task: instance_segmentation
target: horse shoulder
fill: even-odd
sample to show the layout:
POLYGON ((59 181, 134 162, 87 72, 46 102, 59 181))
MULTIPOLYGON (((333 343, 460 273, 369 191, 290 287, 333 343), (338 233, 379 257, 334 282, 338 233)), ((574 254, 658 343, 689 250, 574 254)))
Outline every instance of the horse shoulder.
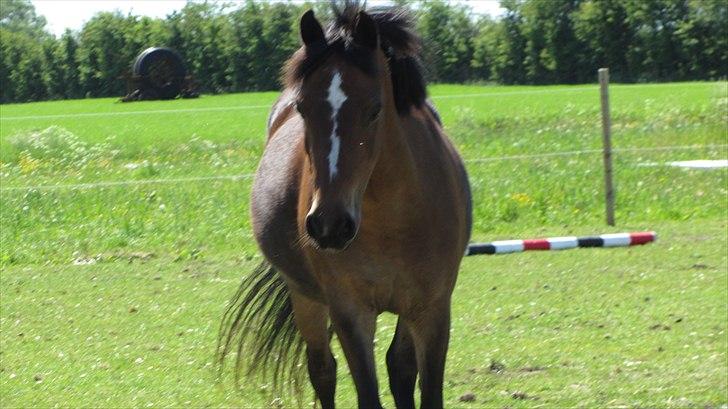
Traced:
POLYGON ((315 299, 321 298, 321 291, 311 273, 299 244, 300 237, 297 220, 298 204, 300 192, 301 170, 304 162, 303 135, 303 123, 285 92, 273 107, 269 121, 269 132, 265 148, 257 170, 251 194, 251 214, 254 235, 262 253, 285 278, 291 289, 304 293, 315 299))
POLYGON ((430 102, 424 106, 413 110, 404 122, 408 135, 413 138, 411 146, 416 153, 417 165, 424 180, 431 181, 423 185, 430 204, 435 207, 431 210, 437 213, 444 211, 446 218, 452 219, 452 212, 459 214, 465 239, 469 239, 472 222, 472 208, 470 187, 467 173, 462 159, 457 149, 444 130, 439 120, 439 115, 430 102))
POLYGON ((302 121, 294 115, 280 116, 273 120, 273 125, 269 133, 266 145, 257 170, 252 193, 252 207, 254 220, 270 218, 280 214, 280 208, 295 208, 297 204, 300 173, 303 161, 303 128, 302 121))

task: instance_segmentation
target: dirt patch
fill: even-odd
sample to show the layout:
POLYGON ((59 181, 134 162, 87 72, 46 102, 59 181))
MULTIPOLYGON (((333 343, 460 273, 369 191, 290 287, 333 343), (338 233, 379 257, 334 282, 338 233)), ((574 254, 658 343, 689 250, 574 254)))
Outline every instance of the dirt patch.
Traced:
POLYGON ((474 393, 470 392, 468 392, 459 397, 459 401, 462 402, 475 402, 476 400, 476 396, 474 393))
POLYGON ((532 373, 544 371, 546 370, 546 368, 538 366, 527 366, 520 369, 520 372, 527 373, 532 373))
POLYGON ((529 395, 522 391, 516 391, 511 394, 511 398, 518 400, 538 400, 539 398, 540 397, 529 395))
POLYGON ((493 373, 501 373, 505 371, 506 367, 504 363, 495 360, 491 360, 491 362, 489 366, 489 371, 493 373))

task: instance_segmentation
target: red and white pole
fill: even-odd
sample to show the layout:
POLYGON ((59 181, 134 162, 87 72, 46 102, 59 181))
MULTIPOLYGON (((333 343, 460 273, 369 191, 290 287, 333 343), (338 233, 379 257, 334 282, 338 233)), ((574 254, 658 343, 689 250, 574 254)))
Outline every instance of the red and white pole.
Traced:
POLYGON ((465 256, 484 254, 499 254, 538 250, 560 250, 576 248, 601 247, 622 247, 646 244, 655 241, 657 237, 656 232, 634 232, 630 233, 603 234, 597 236, 575 237, 576 236, 518 240, 510 240, 496 241, 489 243, 469 243, 465 256))

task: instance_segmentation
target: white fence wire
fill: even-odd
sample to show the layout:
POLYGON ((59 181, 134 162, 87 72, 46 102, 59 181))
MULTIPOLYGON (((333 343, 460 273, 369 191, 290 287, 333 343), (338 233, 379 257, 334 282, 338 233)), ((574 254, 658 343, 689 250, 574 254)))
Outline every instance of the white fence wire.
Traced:
MULTIPOLYGON (((222 180, 235 181, 252 178, 255 173, 245 173, 232 175, 217 175, 177 178, 138 179, 132 180, 106 181, 72 184, 38 185, 26 186, 0 187, 0 191, 40 190, 87 189, 140 185, 177 183, 222 180)), ((602 149, 589 149, 585 150, 551 152, 538 154, 516 155, 465 159, 464 162, 477 164, 498 161, 515 160, 536 159, 557 157, 576 156, 602 153, 602 149)), ((670 151, 712 149, 728 149, 728 144, 713 144, 711 145, 693 145, 650 147, 638 147, 616 148, 612 150, 616 153, 670 151)))

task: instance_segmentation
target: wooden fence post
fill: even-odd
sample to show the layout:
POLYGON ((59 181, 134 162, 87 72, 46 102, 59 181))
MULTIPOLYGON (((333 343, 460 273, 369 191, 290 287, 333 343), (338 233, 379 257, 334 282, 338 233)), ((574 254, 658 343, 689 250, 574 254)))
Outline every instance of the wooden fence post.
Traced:
POLYGON ((613 185, 612 170, 611 126, 611 120, 610 116, 608 87, 609 81, 609 68, 600 68, 598 71, 598 77, 600 85, 601 105, 603 140, 603 155, 605 184, 606 206, 606 220, 608 225, 615 226, 614 211, 614 203, 615 197, 613 185))

